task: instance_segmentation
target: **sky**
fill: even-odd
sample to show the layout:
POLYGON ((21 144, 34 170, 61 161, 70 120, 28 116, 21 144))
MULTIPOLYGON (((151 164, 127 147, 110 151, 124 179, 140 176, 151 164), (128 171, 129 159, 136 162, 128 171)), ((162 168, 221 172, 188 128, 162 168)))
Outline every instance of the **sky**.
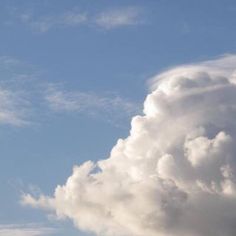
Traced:
POLYGON ((193 216, 183 216, 187 223, 180 222, 178 228, 173 217, 185 211, 181 204, 189 196, 190 208, 200 220, 203 213, 194 211, 191 207, 206 204, 216 217, 204 216, 205 222, 217 227, 217 222, 222 222, 222 209, 235 209, 233 170, 236 166, 230 158, 232 152, 231 141, 235 138, 233 121, 235 117, 233 103, 235 99, 234 91, 236 40, 236 2, 232 0, 125 0, 114 1, 102 0, 1 0, 0 5, 0 154, 0 236, 36 236, 67 235, 74 236, 101 235, 105 236, 148 235, 169 236, 174 232, 178 235, 203 236, 219 235, 233 236, 236 230, 232 225, 236 218, 234 213, 226 214, 227 224, 221 226, 221 231, 210 231, 204 223, 195 221, 193 216), (166 185, 167 193, 150 180, 131 189, 129 181, 137 181, 154 175, 150 168, 147 155, 157 163, 158 178, 174 181, 177 187, 166 185), (157 215, 152 219, 149 207, 159 213, 162 200, 158 199, 153 203, 149 195, 143 194, 143 198, 138 198, 137 192, 150 193, 153 184, 159 188, 156 193, 168 202, 170 194, 182 208, 167 205, 164 216, 157 215), (141 207, 136 215, 148 217, 153 227, 144 224, 147 219, 143 219, 143 226, 137 226, 140 219, 134 218, 132 205, 125 200, 130 194, 135 197, 132 202, 141 207), (184 149, 192 168, 197 167, 196 176, 181 161, 180 148, 177 138, 183 141, 184 149), (194 196, 195 190, 188 192, 189 182, 193 181, 205 193, 194 196), (201 170, 201 162, 206 152, 210 156, 216 156, 217 162, 209 160, 201 170), (184 176, 170 168, 173 155, 180 161, 175 165, 183 172, 184 176), (188 123, 185 131, 171 126, 176 116, 181 127, 188 123), (206 192, 217 193, 218 198, 214 196, 212 205, 207 202, 206 192), (228 152, 229 160, 217 160, 224 150, 228 152), (98 213, 108 206, 114 208, 114 212, 98 213), (104 188, 96 187, 92 178, 103 183, 104 188), (127 178, 119 173, 125 170, 131 175, 127 178), (106 191, 117 196, 106 199, 106 191), (160 140, 170 140, 171 152, 170 147, 160 140), (119 203, 130 205, 125 211, 119 203), (147 166, 141 164, 133 157, 140 158, 147 166), (163 148, 157 152, 155 142, 163 148), (107 219, 108 214, 113 215, 114 221, 107 219), (200 154, 195 149, 206 147, 200 154), (158 152, 161 157, 157 161, 154 157, 158 152), (124 184, 122 188, 116 187, 116 183, 124 184), (97 200, 89 199, 91 195, 97 196, 97 200), (131 222, 129 227, 124 226, 124 222, 131 222), (217 107, 210 113, 208 107, 217 107), (88 207, 85 199, 93 205, 88 207), (185 119, 178 115, 187 114, 185 119), (168 99, 158 92, 168 95, 168 99), (201 100, 196 94, 202 94, 201 100), (225 120, 218 117, 230 117, 225 120), (125 155, 130 161, 124 160, 125 155), (122 230, 116 225, 122 225, 122 230))

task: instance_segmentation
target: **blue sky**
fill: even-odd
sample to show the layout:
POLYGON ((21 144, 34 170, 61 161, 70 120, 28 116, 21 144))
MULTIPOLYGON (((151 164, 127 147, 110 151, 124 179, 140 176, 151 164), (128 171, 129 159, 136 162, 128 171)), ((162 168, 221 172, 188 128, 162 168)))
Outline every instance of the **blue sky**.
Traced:
POLYGON ((205 60, 225 54, 232 54, 236 52, 236 2, 232 0, 182 0, 178 1, 164 0, 122 0, 118 1, 100 0, 96 1, 88 0, 2 0, 0 4, 0 33, 1 37, 0 54, 0 146, 1 153, 0 176, 1 193, 0 198, 0 236, 9 231, 12 236, 18 230, 26 236, 26 229, 32 228, 31 235, 53 235, 54 229, 57 235, 87 235, 74 228, 71 222, 58 221, 37 210, 20 206, 19 201, 22 192, 32 192, 36 194, 41 191, 47 194, 51 194, 56 185, 63 183, 71 173, 73 165, 80 164, 89 159, 97 160, 106 158, 118 138, 127 136, 129 130, 131 117, 142 112, 142 103, 149 89, 148 80, 157 73, 175 65, 205 60))

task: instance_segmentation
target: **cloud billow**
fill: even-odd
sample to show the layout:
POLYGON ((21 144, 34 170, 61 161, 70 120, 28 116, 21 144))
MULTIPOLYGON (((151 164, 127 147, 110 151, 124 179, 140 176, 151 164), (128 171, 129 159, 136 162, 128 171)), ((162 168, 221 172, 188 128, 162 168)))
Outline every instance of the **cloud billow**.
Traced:
POLYGON ((115 236, 181 236, 234 236, 236 232, 236 159, 235 155, 236 127, 236 56, 229 55, 219 59, 195 64, 180 66, 162 73, 153 78, 152 83, 153 90, 147 97, 144 103, 144 115, 132 117, 130 135, 125 139, 119 139, 113 148, 109 158, 95 163, 89 161, 80 166, 75 166, 72 174, 64 185, 58 185, 53 196, 44 196, 34 197, 28 194, 22 195, 22 203, 33 207, 40 208, 54 212, 60 218, 70 218, 78 228, 95 233, 96 235, 115 236))

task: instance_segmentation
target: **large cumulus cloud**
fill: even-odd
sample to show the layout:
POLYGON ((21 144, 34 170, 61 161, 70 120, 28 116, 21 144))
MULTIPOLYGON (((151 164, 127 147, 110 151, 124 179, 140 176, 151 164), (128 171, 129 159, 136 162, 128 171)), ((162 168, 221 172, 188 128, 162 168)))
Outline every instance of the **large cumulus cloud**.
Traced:
POLYGON ((98 235, 111 236, 222 236, 236 236, 236 106, 236 56, 229 55, 219 59, 195 64, 180 66, 162 73, 152 79, 152 91, 147 97, 144 103, 144 115, 132 117, 130 135, 125 139, 119 139, 113 148, 109 158, 95 163, 89 161, 80 166, 75 166, 72 174, 63 186, 57 186, 53 197, 41 195, 37 199, 28 194, 23 195, 22 203, 55 212, 58 217, 71 219, 77 227, 83 230, 93 232, 98 235))

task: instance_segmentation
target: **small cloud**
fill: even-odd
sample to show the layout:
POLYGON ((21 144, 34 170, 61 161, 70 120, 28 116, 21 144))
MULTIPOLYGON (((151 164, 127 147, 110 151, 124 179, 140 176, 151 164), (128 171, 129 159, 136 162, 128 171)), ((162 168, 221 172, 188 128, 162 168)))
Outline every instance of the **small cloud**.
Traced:
POLYGON ((142 19, 140 19, 141 12, 140 8, 134 7, 130 7, 126 8, 122 8, 105 11, 101 13, 96 16, 95 23, 100 27, 108 30, 111 29, 127 26, 132 26, 137 25, 143 23, 142 19))
POLYGON ((47 227, 41 225, 35 224, 0 224, 0 236, 38 236, 53 235, 56 233, 56 229, 47 227))

